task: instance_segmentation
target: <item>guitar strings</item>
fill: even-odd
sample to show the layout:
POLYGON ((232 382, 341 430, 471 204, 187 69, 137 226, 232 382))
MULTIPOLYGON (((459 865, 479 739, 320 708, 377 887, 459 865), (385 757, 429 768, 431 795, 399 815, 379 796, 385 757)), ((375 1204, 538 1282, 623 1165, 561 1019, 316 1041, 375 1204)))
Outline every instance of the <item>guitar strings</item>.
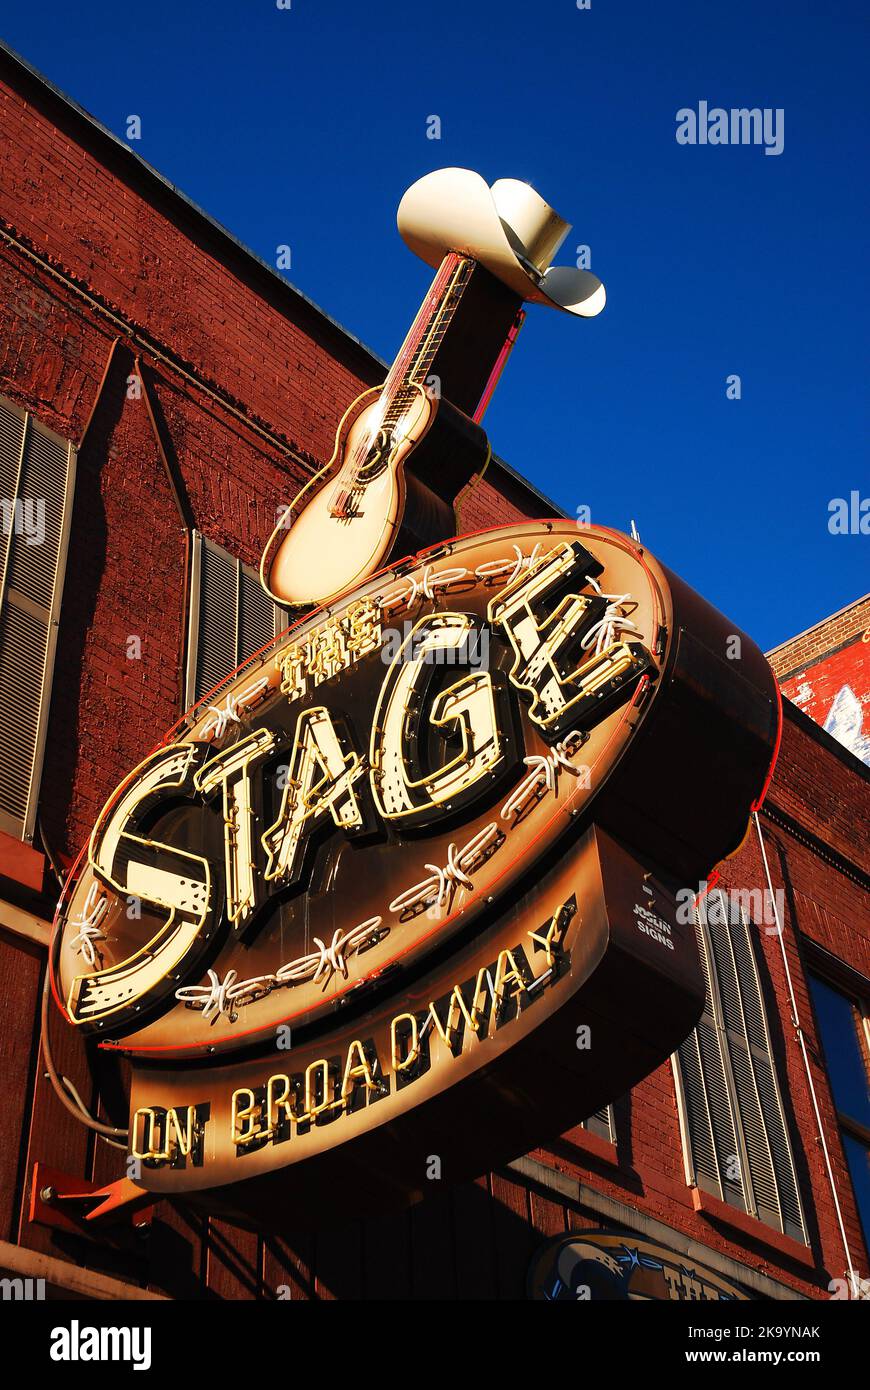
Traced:
MULTIPOLYGON (((413 358, 442 297, 453 268, 452 262, 457 258, 453 255, 442 262, 424 302, 423 310, 432 306, 428 317, 420 324, 420 313, 412 326, 388 375, 381 393, 380 402, 393 404, 392 394, 395 390, 395 381, 404 379, 408 364, 413 358)), ((353 456, 346 463, 339 475, 338 485, 330 503, 330 510, 335 515, 346 515, 349 504, 361 480, 361 470, 371 448, 371 439, 360 442, 353 456)), ((388 412, 385 407, 381 428, 383 429, 388 412)))
POLYGON ((430 365, 473 269, 473 260, 451 252, 442 263, 424 302, 423 309, 431 308, 428 316, 419 324, 420 314, 413 325, 385 381, 379 401, 383 408, 380 427, 365 440, 361 441, 338 475, 335 489, 330 499, 329 510, 333 516, 348 516, 356 504, 356 496, 365 486, 364 473, 373 444, 383 435, 383 448, 388 443, 391 428, 398 422, 405 408, 402 398, 408 388, 409 366, 413 363, 413 372, 418 376, 422 367, 430 365))

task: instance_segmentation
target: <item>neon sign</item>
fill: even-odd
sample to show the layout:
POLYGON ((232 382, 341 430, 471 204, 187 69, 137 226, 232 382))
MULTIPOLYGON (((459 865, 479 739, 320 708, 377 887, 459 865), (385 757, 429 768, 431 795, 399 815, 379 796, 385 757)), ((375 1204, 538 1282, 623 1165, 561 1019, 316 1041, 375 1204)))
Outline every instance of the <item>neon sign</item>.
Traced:
POLYGON ((232 1190, 232 1203, 248 1210, 260 1200, 257 1179, 287 1169, 316 1189, 336 1159, 354 1155, 395 1194, 421 1190, 415 1143, 454 1106, 485 1107, 484 1135, 454 1157, 472 1171, 571 1123, 668 1055, 694 1023, 704 997, 693 939, 676 920, 673 894, 737 846, 769 770, 777 727, 773 682, 765 662, 746 637, 739 662, 725 660, 733 627, 633 542, 616 533, 553 522, 519 524, 451 542, 375 577, 285 634, 190 713, 117 789, 99 817, 60 906, 55 991, 70 1022, 133 1060, 132 1134, 145 1185, 158 1191, 232 1190), (603 1038, 625 1011, 639 1035, 589 1063, 576 1046, 575 1031, 594 1014, 603 1038), (686 805, 701 758, 731 767, 728 794, 686 805), (530 1080, 547 1103, 520 1117, 530 1080), (403 1159, 394 1143, 403 1132, 412 1144, 403 1159))

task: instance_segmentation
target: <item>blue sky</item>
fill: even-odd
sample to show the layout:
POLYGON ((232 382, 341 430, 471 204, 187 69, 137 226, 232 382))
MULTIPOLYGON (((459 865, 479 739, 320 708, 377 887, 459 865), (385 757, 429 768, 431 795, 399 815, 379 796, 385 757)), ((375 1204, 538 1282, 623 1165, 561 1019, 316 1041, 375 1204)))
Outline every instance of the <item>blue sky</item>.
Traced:
POLYGON ((46 0, 6 10, 3 39, 121 137, 130 113, 143 118, 138 152, 271 264, 281 243, 292 247, 290 280, 385 358, 392 357, 428 283, 428 273, 397 237, 394 211, 404 188, 429 169, 452 164, 529 180, 574 226, 560 258, 586 243, 610 297, 602 317, 586 323, 533 307, 485 421, 494 447, 570 513, 587 504, 594 522, 627 530, 633 516, 647 546, 768 648, 870 589, 870 536, 828 533, 830 499, 870 494, 866 449, 867 187, 866 183, 868 12, 860 0, 734 0, 719 6, 664 0, 596 0, 584 11, 572 0, 444 0, 420 6, 394 0, 294 0, 287 11, 271 0, 134 5, 46 0), (678 146, 675 113, 705 100, 712 106, 784 109, 784 150, 771 157, 759 146, 678 146), (427 116, 441 116, 441 141, 426 139, 427 116), (726 377, 741 376, 741 400, 726 399, 726 377))

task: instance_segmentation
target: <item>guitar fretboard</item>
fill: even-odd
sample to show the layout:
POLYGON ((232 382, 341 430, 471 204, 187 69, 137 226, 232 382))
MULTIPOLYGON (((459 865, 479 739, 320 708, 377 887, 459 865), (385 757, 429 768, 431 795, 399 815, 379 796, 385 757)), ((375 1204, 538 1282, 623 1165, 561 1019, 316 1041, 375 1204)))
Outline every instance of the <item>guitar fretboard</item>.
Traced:
POLYGON ((388 429, 396 424, 416 394, 416 387, 425 383, 438 349, 449 327, 474 268, 474 261, 451 251, 444 259, 385 382, 381 395, 384 427, 388 429))

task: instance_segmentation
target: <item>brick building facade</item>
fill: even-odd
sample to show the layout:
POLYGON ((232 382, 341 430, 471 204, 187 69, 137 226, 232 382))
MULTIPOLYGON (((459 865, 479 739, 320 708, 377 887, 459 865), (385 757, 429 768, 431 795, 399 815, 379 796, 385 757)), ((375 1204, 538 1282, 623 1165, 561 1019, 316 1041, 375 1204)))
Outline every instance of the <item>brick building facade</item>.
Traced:
POLYGON ((870 594, 865 596, 779 646, 767 656, 786 696, 866 764, 870 763, 870 594))
MULTIPOLYGON (((293 1243, 162 1203, 147 1234, 118 1243, 30 1220, 34 1164, 97 1184, 123 1173, 124 1154, 96 1140, 59 1105, 39 1060, 40 1004, 57 878, 79 850, 108 794, 204 687, 211 661, 221 674, 282 622, 258 592, 252 573, 281 503, 331 454, 336 423, 351 398, 383 377, 383 363, 13 55, 0 50, 3 189, 0 204, 0 449, 20 463, 2 495, 22 498, 27 469, 48 495, 43 528, 55 563, 32 593, 18 575, 41 523, 38 514, 4 512, 7 562, 0 606, 0 967, 3 1004, 0 1161, 0 1265, 13 1273, 43 1275, 57 1291, 93 1297, 522 1297, 533 1253, 551 1236, 602 1229, 649 1241, 761 1298, 830 1297, 830 1281, 868 1273, 867 1119, 834 1043, 851 1019, 856 1065, 866 1069, 870 949, 867 851, 870 802, 868 767, 787 700, 776 774, 761 815, 705 900, 697 927, 709 981, 706 1015, 679 1053, 618 1102, 544 1149, 378 1223, 332 1226, 293 1243)), ((51 1020, 55 1063, 96 1114, 123 1116, 124 1069, 51 1020)), ((497 459, 461 513, 463 530, 556 513, 552 503, 497 459)), ((810 658, 793 652, 792 672, 810 658)))

